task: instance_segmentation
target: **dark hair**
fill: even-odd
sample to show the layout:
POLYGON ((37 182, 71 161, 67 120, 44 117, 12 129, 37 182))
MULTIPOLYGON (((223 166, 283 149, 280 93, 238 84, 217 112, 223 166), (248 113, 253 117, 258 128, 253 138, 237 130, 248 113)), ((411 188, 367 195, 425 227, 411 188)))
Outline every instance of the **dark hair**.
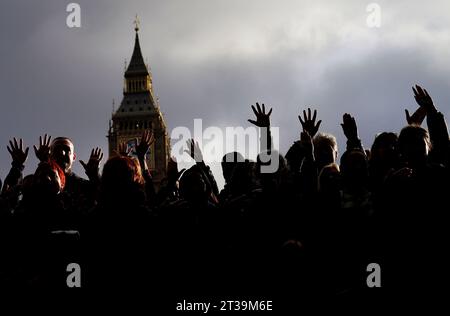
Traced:
POLYGON ((398 137, 395 133, 391 132, 383 132, 379 134, 375 136, 375 138, 371 148, 371 154, 376 153, 378 149, 384 145, 392 139, 394 139, 396 143, 398 141, 398 137))
POLYGON ((100 202, 107 205, 111 204, 112 206, 125 204, 139 205, 144 203, 145 199, 144 183, 138 163, 132 157, 114 156, 105 163, 101 179, 100 192, 100 202))
POLYGON ((400 150, 409 144, 410 144, 418 139, 423 139, 426 143, 428 150, 431 149, 431 144, 428 131, 422 127, 417 125, 408 125, 402 129, 398 138, 398 141, 400 150))

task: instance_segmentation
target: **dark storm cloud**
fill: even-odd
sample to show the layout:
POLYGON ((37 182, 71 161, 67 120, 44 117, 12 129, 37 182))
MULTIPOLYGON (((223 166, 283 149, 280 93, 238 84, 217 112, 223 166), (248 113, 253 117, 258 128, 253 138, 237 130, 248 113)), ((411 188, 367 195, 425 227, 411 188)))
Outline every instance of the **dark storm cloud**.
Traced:
MULTIPOLYGON (((378 2, 382 10, 382 24, 378 30, 366 27, 366 3, 361 1, 78 1, 82 11, 82 28, 70 29, 65 25, 67 1, 2 1, 0 13, 0 83, 2 110, 0 133, 0 175, 3 179, 10 167, 10 158, 6 149, 7 140, 13 136, 23 137, 29 146, 37 142, 39 134, 64 135, 74 138, 79 159, 87 159, 92 146, 100 146, 107 152, 106 132, 114 98, 118 105, 122 93, 124 60, 131 58, 134 36, 132 21, 137 12, 141 19, 141 46, 153 73, 155 88, 169 127, 184 126, 191 128, 194 118, 202 118, 204 126, 249 126, 247 120, 251 115, 250 105, 258 101, 274 106, 272 123, 281 127, 280 151, 285 152, 299 134, 298 112, 308 105, 316 107, 323 122, 322 129, 337 135, 342 152, 345 145, 339 124, 344 111, 356 115, 364 143, 370 145, 375 134, 383 130, 398 131, 405 123, 403 108, 416 109, 409 86, 417 82, 427 87, 444 113, 449 114, 448 100, 449 40, 448 4, 444 1, 425 7, 418 1, 378 2)), ((31 173, 37 163, 31 152, 26 171, 31 173)), ((213 170, 221 183, 220 168, 216 165, 213 170)), ((75 172, 83 174, 78 163, 75 172)))

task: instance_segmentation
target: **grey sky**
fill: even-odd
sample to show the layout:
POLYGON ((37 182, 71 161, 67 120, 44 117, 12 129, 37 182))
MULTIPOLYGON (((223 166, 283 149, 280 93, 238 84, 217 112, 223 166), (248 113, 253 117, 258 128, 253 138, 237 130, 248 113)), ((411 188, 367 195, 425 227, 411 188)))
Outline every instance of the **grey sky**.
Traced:
MULTIPOLYGON (((203 118, 203 126, 249 126, 247 119, 252 117, 250 105, 260 101, 273 107, 272 124, 280 127, 282 154, 299 135, 298 113, 306 106, 316 107, 323 122, 321 130, 336 134, 342 151, 345 144, 339 123, 344 112, 350 112, 356 116, 363 143, 369 147, 376 133, 383 131, 398 131, 405 124, 404 107, 411 111, 416 108, 410 87, 415 83, 424 84, 443 113, 449 116, 450 79, 447 74, 450 69, 450 3, 446 1, 377 1, 381 8, 381 28, 368 28, 366 6, 372 1, 268 1, 258 0, 98 1, 80 1, 82 28, 72 30, 66 26, 66 5, 71 1, 21 1, 3 0, 0 4, 0 93, 1 97, 0 152, 0 178, 5 178, 10 166, 10 158, 5 146, 12 136, 23 137, 26 145, 32 147, 43 133, 59 136, 67 135, 74 140, 78 159, 88 159, 91 147, 100 146, 107 152, 106 135, 113 97, 119 104, 122 92, 124 60, 131 57, 134 42, 133 19, 138 12, 141 22, 141 48, 152 70, 155 88, 170 130, 177 126, 193 127, 193 118, 203 118)), ((30 152, 26 172, 32 172, 36 166, 34 154, 30 152)), ((219 183, 223 183, 219 166, 215 164, 214 171, 219 183)), ((83 176, 82 167, 76 162, 75 172, 83 176)))

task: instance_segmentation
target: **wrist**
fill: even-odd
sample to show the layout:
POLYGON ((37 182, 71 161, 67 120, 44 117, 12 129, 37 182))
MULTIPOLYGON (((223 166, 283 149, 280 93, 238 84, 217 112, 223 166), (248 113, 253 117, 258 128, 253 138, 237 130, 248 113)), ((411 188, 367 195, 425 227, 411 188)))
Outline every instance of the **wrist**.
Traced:
POLYGON ((13 160, 11 163, 12 167, 19 170, 19 171, 23 171, 25 166, 24 167, 24 163, 23 163, 16 161, 13 160))
POLYGON ((141 157, 142 158, 138 158, 139 163, 143 171, 144 170, 148 170, 148 167, 147 162, 145 158, 141 157))
POLYGON ((437 113, 437 109, 434 105, 433 103, 428 111, 429 114, 433 114, 437 113))
POLYGON ((88 172, 86 171, 85 173, 90 181, 95 182, 99 180, 100 178, 99 172, 98 171, 96 172, 88 172))
POLYGON ((137 159, 140 161, 145 161, 145 155, 137 155, 137 159))

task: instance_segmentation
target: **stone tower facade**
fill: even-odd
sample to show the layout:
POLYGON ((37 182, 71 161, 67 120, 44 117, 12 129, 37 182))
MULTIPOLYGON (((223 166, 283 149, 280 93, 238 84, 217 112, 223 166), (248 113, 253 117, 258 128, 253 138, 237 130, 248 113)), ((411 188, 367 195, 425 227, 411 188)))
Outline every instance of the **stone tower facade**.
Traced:
POLYGON ((144 130, 152 129, 155 140, 147 156, 147 162, 157 188, 166 176, 168 159, 170 154, 170 144, 168 136, 166 124, 163 115, 160 110, 159 102, 154 93, 152 81, 152 75, 144 61, 139 42, 139 24, 137 20, 135 22, 135 41, 133 53, 128 66, 125 71, 124 78, 123 98, 118 109, 113 112, 108 131, 109 155, 113 155, 118 149, 119 144, 126 143, 129 147, 134 148, 136 139, 139 140, 144 130))

